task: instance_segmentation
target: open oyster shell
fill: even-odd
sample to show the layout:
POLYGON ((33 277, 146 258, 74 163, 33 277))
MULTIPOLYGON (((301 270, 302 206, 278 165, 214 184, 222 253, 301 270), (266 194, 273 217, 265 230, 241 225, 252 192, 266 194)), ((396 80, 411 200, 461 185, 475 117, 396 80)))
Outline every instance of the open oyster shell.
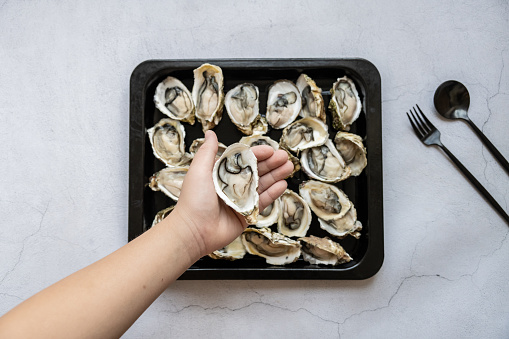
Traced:
POLYGON ((300 162, 303 170, 310 178, 329 183, 335 183, 344 180, 350 176, 351 172, 350 168, 347 167, 346 164, 338 152, 330 139, 328 139, 326 143, 323 145, 304 150, 301 155, 300 162))
POLYGON ((327 125, 317 118, 308 117, 296 121, 287 126, 283 131, 280 140, 281 146, 294 152, 317 146, 323 145, 329 139, 328 129, 327 125))
POLYGON ((268 95, 266 117, 268 122, 273 128, 278 129, 284 128, 294 121, 299 114, 302 106, 302 101, 300 93, 295 84, 288 80, 279 80, 270 86, 268 95))
POLYGON ((183 182, 189 168, 190 167, 167 167, 161 170, 150 177, 149 187, 155 191, 162 191, 166 195, 175 201, 177 201, 179 197, 182 187, 183 182))
POLYGON ((349 211, 342 217, 329 220, 318 219, 319 221, 320 227, 332 235, 340 238, 344 238, 345 236, 350 235, 357 239, 361 236, 360 231, 362 230, 362 226, 361 222, 357 220, 357 213, 355 208, 353 204, 349 211))
MULTIPOLYGON (((199 148, 202 146, 206 139, 202 138, 198 138, 194 140, 193 141, 189 148, 189 151, 192 157, 197 153, 199 148)), ((218 160, 224 152, 226 150, 227 146, 220 142, 218 142, 218 150, 216 154, 216 160, 218 160)))
POLYGON ((208 256, 214 259, 221 259, 233 261, 238 259, 242 259, 246 254, 246 250, 242 242, 241 237, 242 236, 238 236, 234 241, 223 248, 215 251, 212 253, 208 256))
POLYGON ((351 170, 351 176, 358 176, 367 165, 367 153, 366 149, 363 144, 362 139, 359 135, 354 134, 340 131, 336 135, 334 140, 336 148, 342 157, 345 161, 347 165, 351 170))
POLYGON ((267 263, 273 265, 284 265, 297 261, 301 253, 301 246, 299 242, 291 239, 281 234, 273 232, 267 228, 246 228, 241 236, 242 241, 248 253, 265 258, 267 263))
POLYGON ((320 218, 326 220, 336 219, 345 216, 352 206, 351 202, 345 193, 340 189, 333 185, 318 181, 310 180, 300 184, 299 189, 300 196, 306 201, 313 212, 320 218))
POLYGON ((279 215, 278 226, 277 225, 278 232, 290 237, 303 237, 306 235, 311 223, 312 217, 311 211, 305 200, 296 193, 288 189, 281 195, 281 211, 279 215))
POLYGON ((249 146, 251 147, 259 145, 266 145, 271 146, 274 150, 278 150, 279 148, 279 143, 267 136, 259 135, 252 135, 250 136, 246 136, 241 138, 239 142, 249 146))
POLYGON ((266 120, 259 113, 259 91, 258 87, 251 83, 243 83, 228 91, 225 98, 225 106, 230 119, 241 132, 247 135, 251 135, 255 132, 258 134, 263 134, 267 132, 268 126, 266 120))
POLYGON ((194 83, 192 91, 192 96, 195 107, 195 115, 202 125, 203 132, 213 128, 218 124, 222 117, 222 113, 224 102, 223 82, 224 82, 222 71, 220 67, 209 64, 204 64, 194 70, 194 83))
POLYGON ((258 184, 258 178, 257 159, 251 150, 249 146, 239 143, 234 143, 227 148, 222 155, 216 162, 213 169, 213 180, 216 191, 218 195, 225 203, 236 211, 244 216, 248 224, 256 224, 258 212, 259 197, 257 192, 258 184))
POLYGON ((190 164, 191 156, 185 152, 185 145, 184 141, 185 135, 185 130, 182 124, 178 121, 167 118, 162 119, 155 125, 147 131, 153 150, 154 156, 170 167, 176 167, 190 164))
POLYGON ((154 218, 152 225, 152 227, 159 223, 171 213, 175 207, 176 206, 173 206, 166 208, 158 212, 154 218))
POLYGON ((158 85, 155 92, 154 99, 155 106, 164 114, 173 119, 194 124, 195 118, 194 114, 195 108, 192 98, 191 93, 181 81, 173 77, 169 76, 160 83, 158 85))
POLYGON ((331 99, 329 103, 329 109, 331 112, 333 120, 333 128, 347 131, 350 129, 350 125, 359 117, 362 107, 361 101, 358 94, 356 87, 352 80, 345 76, 338 79, 333 85, 331 89, 331 99))
POLYGON ((263 211, 259 213, 256 225, 256 227, 268 227, 278 222, 281 210, 281 201, 279 196, 273 203, 266 207, 263 211))
POLYGON ((302 99, 302 108, 300 112, 300 116, 305 117, 314 117, 322 120, 325 124, 326 120, 324 101, 321 93, 322 91, 310 77, 305 74, 301 74, 297 80, 296 85, 300 92, 302 99))
POLYGON ((297 239, 301 242, 302 248, 301 248, 303 259, 312 264, 336 265, 348 262, 352 260, 348 253, 337 243, 327 237, 321 238, 312 235, 310 236, 297 239))

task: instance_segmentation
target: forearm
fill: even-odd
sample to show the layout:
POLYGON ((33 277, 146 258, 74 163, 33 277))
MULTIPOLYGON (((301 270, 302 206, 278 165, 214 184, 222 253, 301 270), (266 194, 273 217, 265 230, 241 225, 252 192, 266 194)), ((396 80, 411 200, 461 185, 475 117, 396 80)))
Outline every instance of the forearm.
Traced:
POLYGON ((120 337, 152 302, 200 256, 198 249, 193 244, 189 234, 184 231, 184 225, 179 225, 180 221, 170 215, 167 219, 128 244, 101 260, 77 272, 42 291, 19 305, 0 319, 0 337, 47 337, 54 338, 63 337, 67 338, 80 337, 120 337))

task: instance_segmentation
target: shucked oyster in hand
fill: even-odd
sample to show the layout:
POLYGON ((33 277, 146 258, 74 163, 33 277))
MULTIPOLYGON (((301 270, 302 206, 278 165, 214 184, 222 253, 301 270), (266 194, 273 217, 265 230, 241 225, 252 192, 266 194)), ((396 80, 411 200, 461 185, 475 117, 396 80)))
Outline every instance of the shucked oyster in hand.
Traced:
POLYGON ((259 113, 259 92, 258 87, 250 83, 245 83, 239 85, 232 89, 226 94, 225 101, 225 106, 230 119, 241 132, 245 134, 250 135, 255 132, 258 134, 264 134, 268 128, 266 120, 259 113))
POLYGON ((185 129, 179 121, 165 118, 160 120, 158 123, 147 131, 155 157, 164 162, 167 166, 172 167, 187 165, 191 162, 191 156, 185 152, 185 145, 184 141, 185 135, 185 129))
POLYGON ((181 81, 174 77, 168 76, 165 80, 158 84, 155 92, 154 99, 155 106, 164 114, 173 119, 194 124, 195 120, 194 111, 195 109, 191 94, 185 85, 181 81))
POLYGON ((281 129, 287 126, 294 121, 299 114, 302 106, 302 100, 298 89, 290 80, 278 80, 269 89, 266 115, 268 123, 275 129, 281 129))
POLYGON ((192 96, 195 106, 195 114, 197 119, 201 122, 203 131, 204 132, 215 127, 219 122, 221 120, 224 101, 223 82, 223 75, 220 67, 208 64, 204 64, 193 71, 194 73, 194 83, 192 91, 192 96))

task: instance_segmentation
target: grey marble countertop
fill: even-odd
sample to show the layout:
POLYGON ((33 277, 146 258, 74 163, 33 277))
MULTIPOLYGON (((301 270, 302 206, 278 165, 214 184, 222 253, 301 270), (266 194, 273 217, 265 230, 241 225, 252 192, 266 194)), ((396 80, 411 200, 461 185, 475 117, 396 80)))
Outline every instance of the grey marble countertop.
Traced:
POLYGON ((443 120, 434 110, 432 99, 436 87, 445 80, 456 79, 466 84, 471 95, 470 116, 505 157, 509 159, 509 4, 505 1, 333 1, 226 1, 220 2, 180 1, 35 1, 26 2, 0 0, 0 237, 0 315, 48 285, 125 245, 127 237, 129 78, 133 68, 146 59, 269 58, 365 58, 379 69, 382 80, 383 157, 385 260, 378 274, 363 281, 176 281, 125 334, 125 338, 205 337, 212 338, 246 337, 397 338, 507 338, 509 331, 509 227, 440 150, 423 146, 412 131, 404 113, 417 103, 442 132, 442 141, 465 164, 507 212, 509 196, 509 178, 466 123, 443 120))

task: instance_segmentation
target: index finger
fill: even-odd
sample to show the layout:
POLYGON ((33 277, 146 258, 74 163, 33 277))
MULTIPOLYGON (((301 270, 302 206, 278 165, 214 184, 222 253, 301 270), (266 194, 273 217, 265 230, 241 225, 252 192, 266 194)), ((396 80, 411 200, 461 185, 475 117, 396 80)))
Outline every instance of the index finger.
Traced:
POLYGON ((259 162, 263 161, 271 157, 274 153, 274 149, 271 147, 267 145, 259 145, 251 147, 251 150, 254 154, 259 162))

